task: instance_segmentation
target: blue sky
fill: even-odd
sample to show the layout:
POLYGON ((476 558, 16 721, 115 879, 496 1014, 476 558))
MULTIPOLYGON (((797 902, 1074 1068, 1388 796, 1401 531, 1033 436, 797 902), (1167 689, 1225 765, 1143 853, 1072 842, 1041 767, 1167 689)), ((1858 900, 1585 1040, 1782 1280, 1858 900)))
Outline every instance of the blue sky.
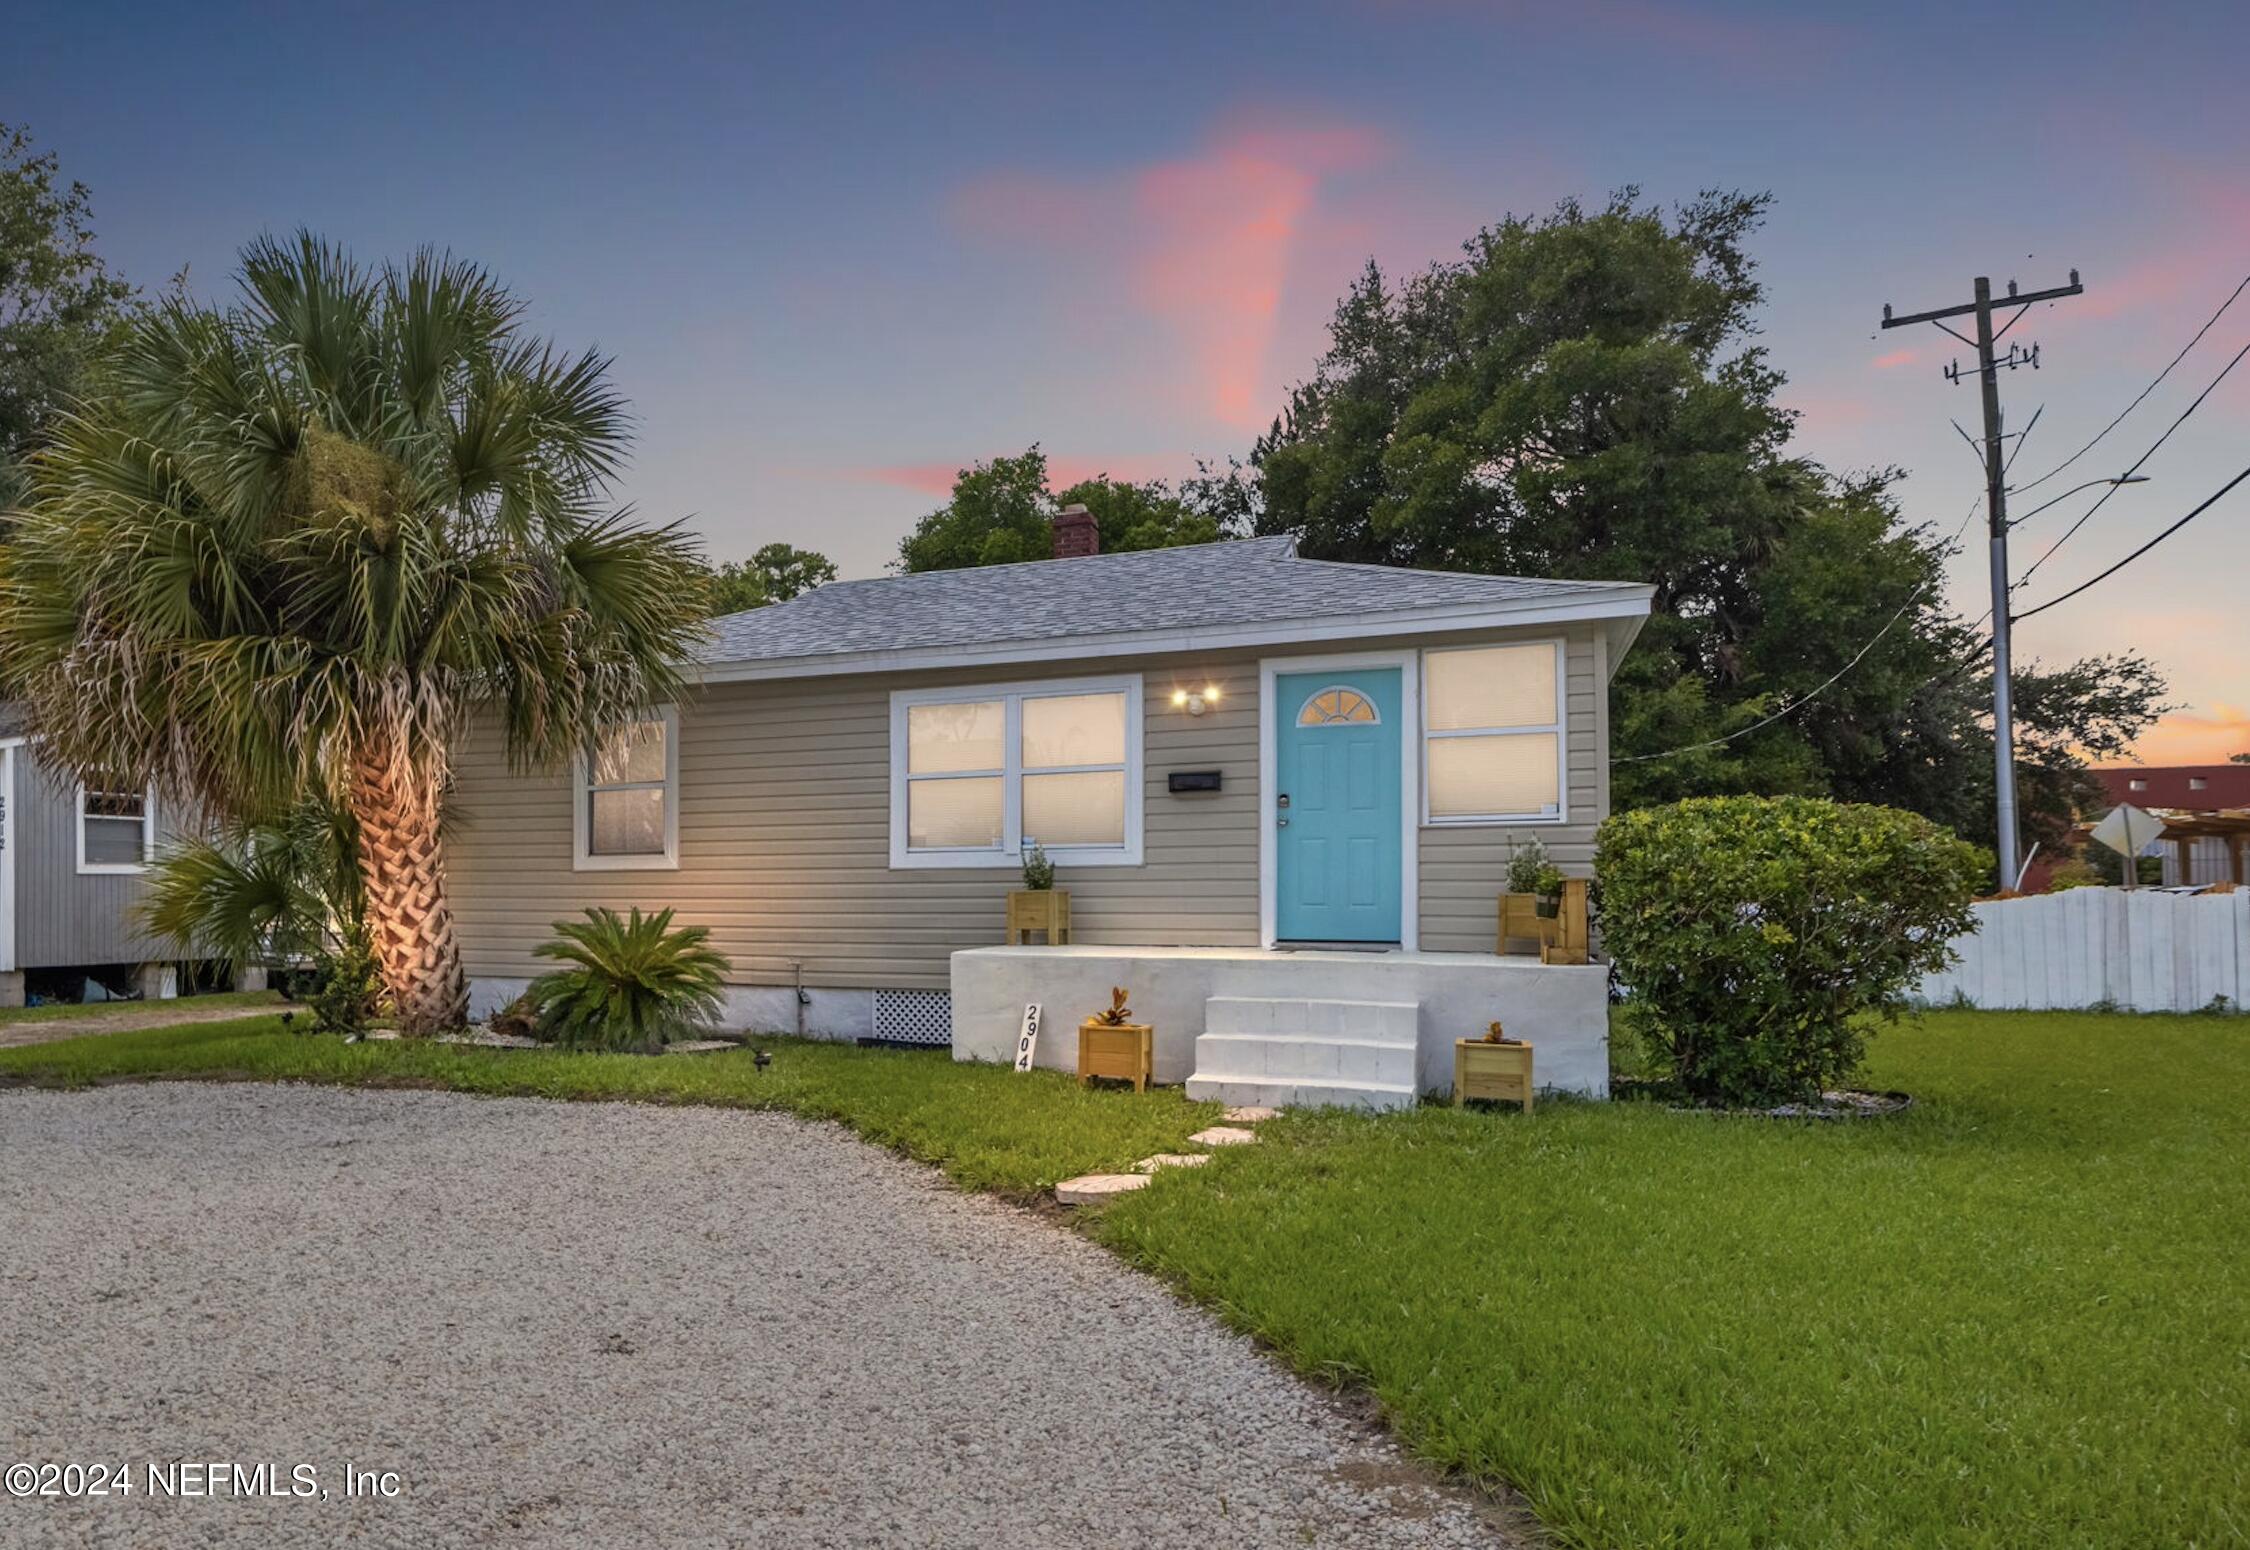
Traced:
MULTIPOLYGON (((2079 267, 2089 294, 2024 320, 2044 364, 2003 381, 2014 427, 2045 405, 2018 472, 2041 473, 2094 433, 2162 367, 2250 268, 2250 103, 2238 86, 2250 15, 2240 4, 1895 4, 1826 8, 1713 0, 1306 0, 1293 6, 861 5, 110 5, 93 1, 16 16, 0 71, 0 119, 25 122, 93 190, 102 252, 130 278, 219 291, 246 237, 308 224, 374 259, 432 242, 481 259, 532 301, 534 324, 567 345, 609 350, 643 427, 621 495, 649 518, 689 517, 723 558, 776 538, 826 550, 851 574, 875 574, 960 463, 1042 442, 1063 474, 1177 475, 1245 448, 1315 357, 1332 301, 1367 255, 1406 268, 1445 256, 1483 221, 1632 183, 1666 201, 1716 186, 1772 190, 1778 205, 1758 249, 1771 292, 1763 340, 1790 378, 1802 449, 1837 467, 1902 466, 1909 511, 1951 531, 1976 498, 1980 474, 1948 419, 1974 426, 1976 393, 1937 374, 1956 347, 1932 329, 1875 336, 1878 314, 1963 300, 1977 272, 2041 289, 2079 267)), ((2208 758, 2250 746, 2250 626, 2239 599, 2250 533, 2250 485, 2160 551, 2023 630, 2022 652, 2049 658, 2134 646, 2162 661, 2184 706, 2144 748, 2155 758, 2208 758)), ((2101 569, 2240 471, 2250 399, 2248 362, 2023 593, 2035 602, 2101 569)), ((2145 405, 2039 497, 2131 462, 2250 336, 2248 295, 2145 405)), ((2093 495, 2089 491, 2018 532, 2019 572, 2093 495)), ((1957 564, 1957 596, 1971 616, 1984 610, 1981 548, 1957 564)))

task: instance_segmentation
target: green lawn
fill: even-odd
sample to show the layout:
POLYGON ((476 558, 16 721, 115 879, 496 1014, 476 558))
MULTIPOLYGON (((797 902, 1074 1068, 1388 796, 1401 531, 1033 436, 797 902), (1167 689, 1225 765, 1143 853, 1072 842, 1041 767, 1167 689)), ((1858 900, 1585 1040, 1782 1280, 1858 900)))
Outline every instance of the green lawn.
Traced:
POLYGON ((1431 1109, 1389 1118, 1294 1117, 1262 1127, 1263 1144, 1112 1206, 1096 1231, 1317 1374, 1365 1383, 1418 1451, 1481 1479, 1515 1483, 1564 1542, 1584 1546, 2175 1547, 2245 1544, 2250 1515, 2250 1019, 1948 1013, 1876 1037, 1869 1076, 1920 1097, 1906 1116, 1836 1125, 1676 1115, 1651 1104, 1556 1104, 1530 1116, 1431 1109))
POLYGON ((277 991, 216 992, 167 1000, 114 1000, 105 1002, 49 1004, 40 1006, 0 1009, 0 1026, 71 1019, 79 1017, 122 1014, 138 1010, 187 1009, 202 1010, 249 1009, 280 1004, 281 998, 277 991))
POLYGON ((0 1051, 0 1083, 18 1079, 72 1086, 117 1077, 187 1076, 443 1087, 478 1094, 681 1103, 780 1110, 843 1122, 870 1140, 939 1166, 960 1185, 1024 1197, 1084 1172, 1123 1168, 1153 1152, 1184 1149, 1187 1135, 1215 1120, 1218 1105, 1188 1103, 1175 1089, 1139 1096, 1120 1088, 1084 1089, 1060 1073, 957 1064, 939 1052, 877 1050, 830 1043, 767 1039, 774 1063, 761 1074, 747 1051, 657 1057, 508 1050, 402 1041, 345 1044, 335 1037, 284 1032, 275 1018, 95 1036, 0 1051))
MULTIPOLYGON (((2246 1543, 2250 1511, 2250 1018, 1944 1013, 1877 1037, 1869 1079, 1919 1096, 1907 1116, 1833 1126, 1674 1114, 1652 1104, 1546 1103, 1534 1116, 1427 1108, 1401 1116, 1286 1116, 1200 1170, 1177 1170, 1090 1220, 1091 1230, 1321 1377, 1366 1385, 1413 1447, 1478 1479, 1520 1487, 1563 1543, 1626 1550, 1655 1546, 2203 1547, 2246 1543)), ((435 1084, 477 1092, 768 1106, 839 1119, 974 1186, 1016 1193, 1177 1145, 1211 1113, 1170 1093, 1083 1092, 1061 1076, 956 1066, 938 1057, 776 1041, 776 1066, 761 1077, 745 1055, 648 1059, 366 1043, 289 1035, 262 1019, 0 1050, 0 1082, 184 1074, 435 1084)))

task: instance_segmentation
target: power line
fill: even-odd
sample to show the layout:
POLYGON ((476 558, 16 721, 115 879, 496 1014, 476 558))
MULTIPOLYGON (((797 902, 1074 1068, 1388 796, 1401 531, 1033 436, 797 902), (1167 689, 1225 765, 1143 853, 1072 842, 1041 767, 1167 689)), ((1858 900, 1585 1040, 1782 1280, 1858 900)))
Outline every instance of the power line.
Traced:
POLYGON ((2045 474, 2016 488, 2019 492, 2036 488, 2067 468, 2102 440, 2140 405, 2202 339, 2250 285, 2250 275, 2243 280, 2165 368, 2120 413, 2089 441, 2045 474))
POLYGON ((2210 497, 2130 554, 2078 586, 2023 613, 2011 616, 2017 621, 2030 618, 2076 596, 2109 577, 2149 551, 2216 503, 2237 486, 2250 479, 2250 468, 2246 468, 2210 497))
MULTIPOLYGON (((1620 765, 1644 765, 1657 758, 1677 758, 1683 754, 1701 754, 1702 750, 1726 745, 1736 738, 1748 738, 1753 731, 1761 731, 1786 715, 1793 715, 1835 686, 1844 675, 1867 659, 1867 652, 1874 650, 1874 644, 1890 633, 1891 626, 1906 618, 1906 611, 1920 601, 1927 587, 1915 587, 1899 605, 1899 610, 1883 622, 1883 627, 1867 637, 1867 643, 1852 654, 1852 659, 1790 702, 1774 713, 1717 738, 1706 738, 1701 742, 1688 742, 1675 749, 1665 749, 1662 754, 1631 754, 1610 762, 1620 765)), ((1982 505, 1982 498, 1977 506, 1969 506, 1969 510, 1946 543, 1948 551, 1959 548, 1962 534, 1969 530, 1969 522, 1975 519, 1975 509, 1982 505)), ((1928 584, 1928 590, 1944 584, 1944 576, 1936 576, 1928 584)))
MULTIPOLYGON (((2250 343, 2246 343, 2155 442, 2124 473, 2128 478, 2140 469, 2200 407, 2250 351, 2250 343)), ((2027 583, 2031 576, 2111 499, 2121 485, 2116 485, 2109 490, 2031 564, 2010 588, 2011 592, 2027 583)))
MULTIPOLYGON (((1998 380, 1999 369, 2039 365, 2039 345, 2026 352, 2012 343, 2005 357, 1995 355, 1995 342, 2025 316, 2033 304, 2083 294, 2079 273, 2073 268, 2067 285, 2023 294, 2011 280, 2004 298, 1994 298, 1989 276, 1975 277, 1972 300, 1900 317, 1886 304, 1881 323, 1883 330, 1929 322, 1976 348, 1981 399, 1992 605, 1995 828, 2001 887, 2014 886, 2019 846, 2011 687, 2007 496, 2009 491, 1998 380), (1946 318, 1974 316, 1974 340, 1947 325, 1946 318), (2014 309, 2005 323, 1994 330, 1995 307, 2014 309)), ((1959 383, 1962 373, 1957 363, 1944 371, 1948 380, 1959 383)))

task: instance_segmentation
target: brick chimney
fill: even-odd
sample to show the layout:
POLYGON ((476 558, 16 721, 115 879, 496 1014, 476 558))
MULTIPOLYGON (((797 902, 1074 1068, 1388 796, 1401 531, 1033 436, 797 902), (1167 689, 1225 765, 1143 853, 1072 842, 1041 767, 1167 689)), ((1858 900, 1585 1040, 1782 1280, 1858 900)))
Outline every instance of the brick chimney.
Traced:
POLYGON ((1058 513, 1052 523, 1053 545, 1052 556, 1058 559, 1091 556, 1099 554, 1099 537, 1097 519, 1083 504, 1074 503, 1058 513))

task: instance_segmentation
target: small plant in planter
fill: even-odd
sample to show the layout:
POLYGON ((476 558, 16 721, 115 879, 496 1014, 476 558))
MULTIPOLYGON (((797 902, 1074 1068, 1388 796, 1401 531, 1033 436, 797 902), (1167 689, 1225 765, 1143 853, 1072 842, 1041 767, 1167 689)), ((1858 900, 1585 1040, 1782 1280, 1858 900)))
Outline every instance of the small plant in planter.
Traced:
POLYGON ((1055 879, 1055 865, 1037 840, 1026 841, 1022 857, 1022 877, 1025 891, 1044 892, 1053 890, 1055 879))
POLYGON ((1512 850, 1507 873, 1508 892, 1533 896, 1535 913, 1541 918, 1552 919, 1558 917, 1564 881, 1562 872, 1548 857, 1544 844, 1535 838, 1512 850))
POLYGON ((1481 1038, 1456 1041, 1454 1101, 1457 1108, 1472 1100, 1513 1102, 1529 1113, 1534 1104, 1533 1049, 1525 1040, 1507 1038, 1502 1023, 1495 1019, 1481 1038))
POLYGON ((1098 1077, 1131 1081, 1138 1091, 1145 1091, 1153 1072, 1153 1027, 1133 1021, 1126 987, 1113 987, 1111 1007, 1087 1017, 1080 1025, 1077 1072, 1081 1084, 1098 1077))

